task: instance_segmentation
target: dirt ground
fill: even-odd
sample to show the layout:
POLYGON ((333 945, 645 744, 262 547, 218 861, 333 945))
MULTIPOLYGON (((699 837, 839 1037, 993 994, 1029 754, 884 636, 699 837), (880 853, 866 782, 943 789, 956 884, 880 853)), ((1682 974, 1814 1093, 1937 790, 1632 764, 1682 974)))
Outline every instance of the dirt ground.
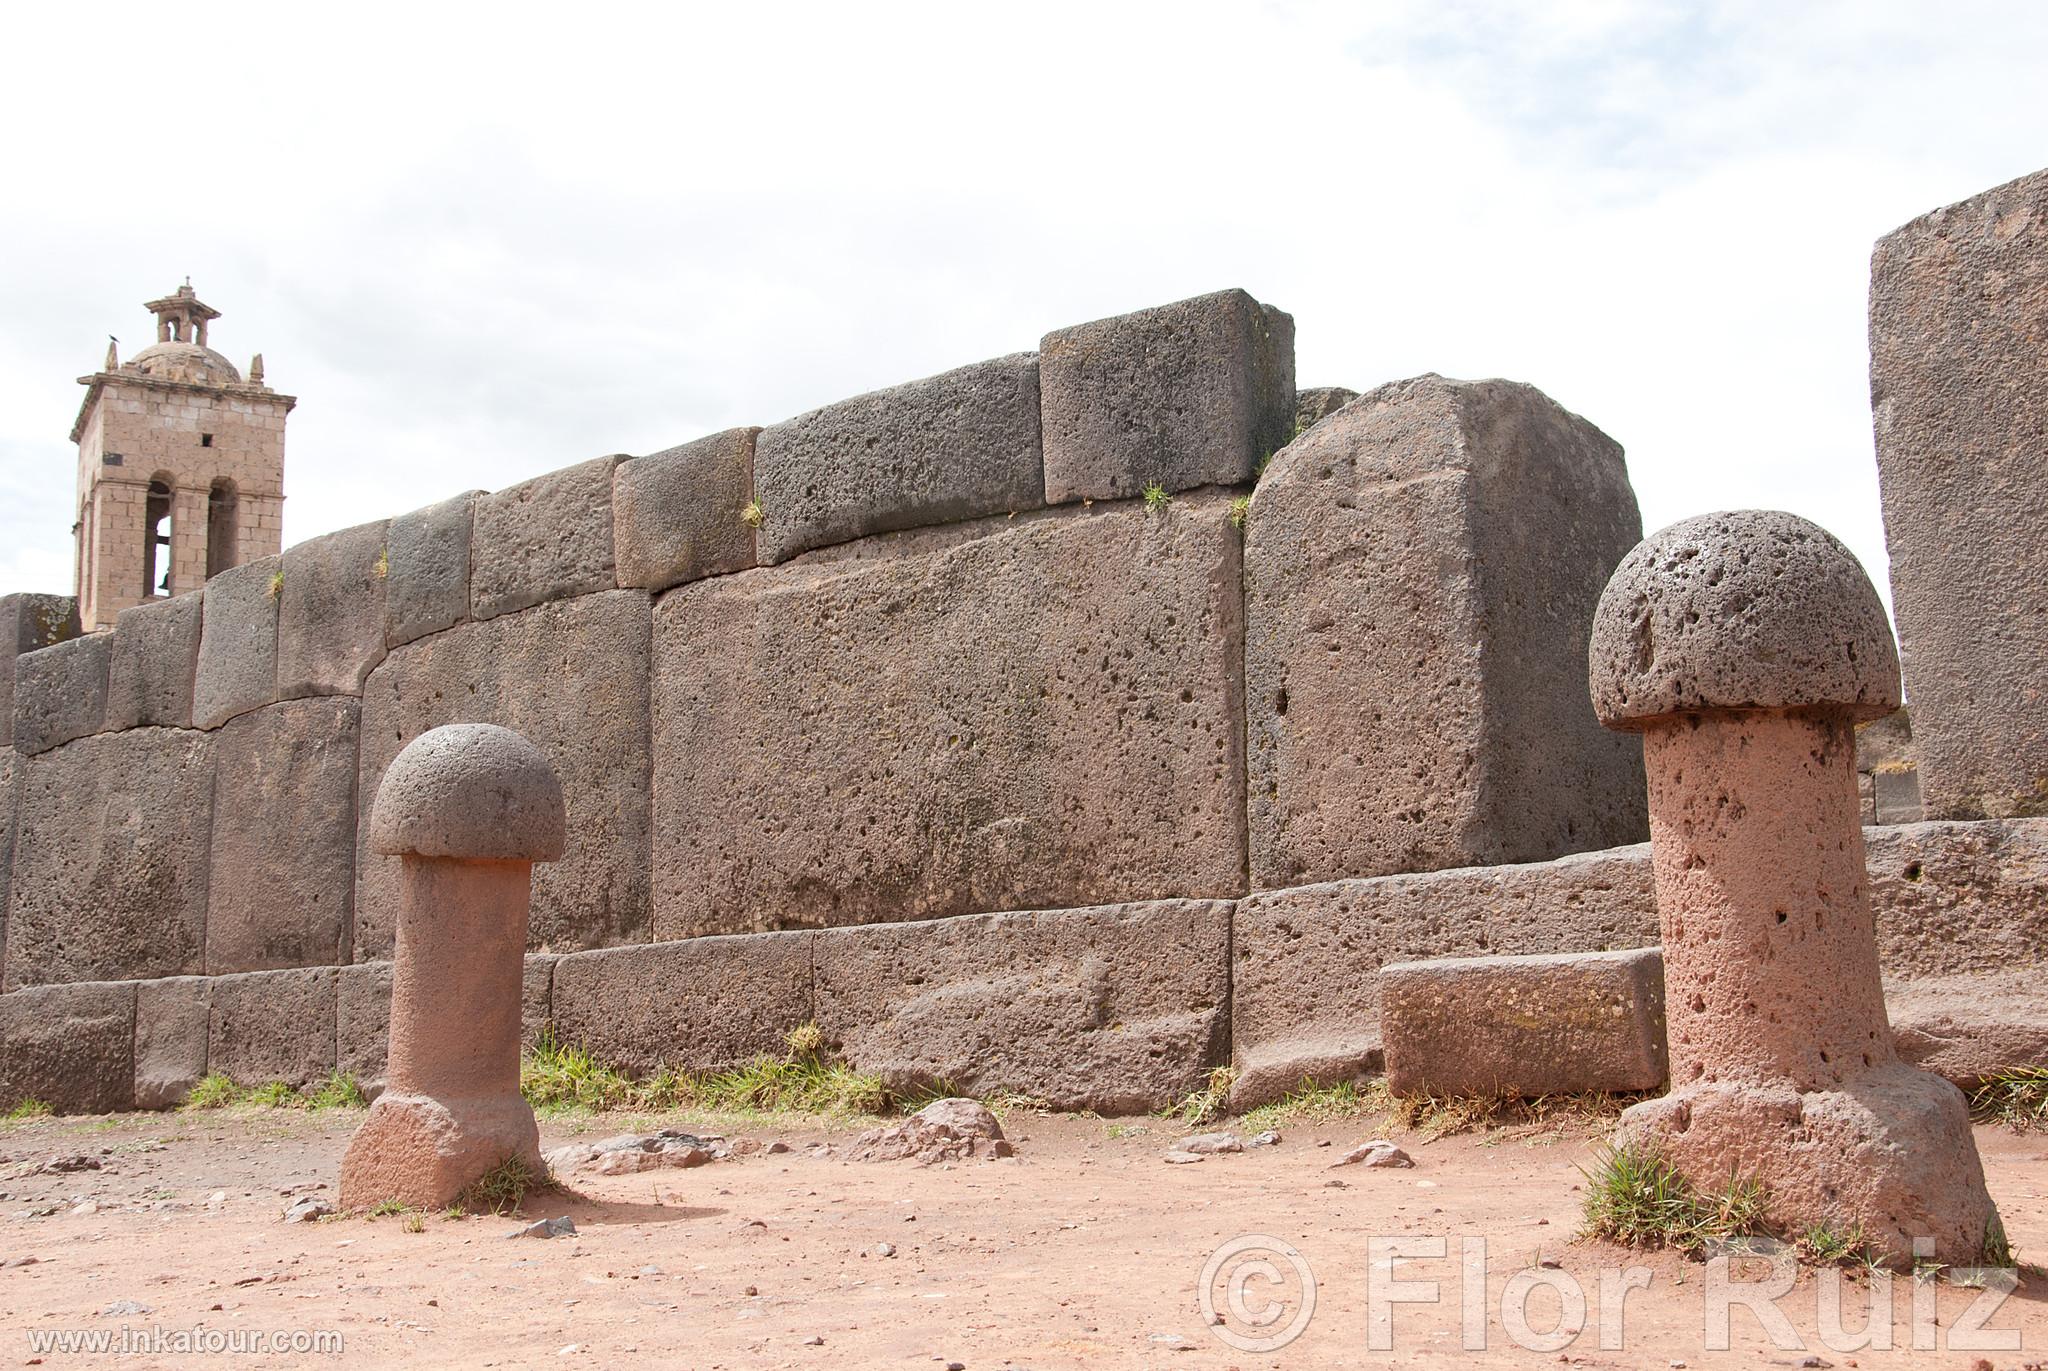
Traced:
MULTIPOLYGON (((789 1143, 793 1151, 625 1176, 576 1178, 578 1193, 530 1199, 528 1216, 570 1215, 576 1237, 508 1239, 510 1217, 346 1217, 286 1225, 280 1210, 297 1193, 331 1194, 341 1152, 360 1112, 238 1111, 29 1121, 0 1127, 0 1365, 319 1365, 969 1368, 1486 1366, 2007 1368, 2048 1361, 2048 1283, 2037 1272, 1990 1317, 1985 1337, 2020 1338, 2023 1350, 1960 1350, 1949 1342, 1982 1291, 1933 1282, 1936 1351, 1914 1349, 1913 1280, 1894 1281, 1893 1351, 1852 1350, 1822 1339, 1824 1286, 1838 1281, 1847 1328, 1858 1329, 1871 1302, 1869 1278, 1803 1275, 1777 1302, 1803 1346, 1774 1347, 1748 1309, 1733 1308, 1730 1351, 1708 1349, 1711 1267, 1575 1241, 1580 1175, 1599 1135, 1583 1126, 1402 1141, 1418 1163, 1409 1170, 1330 1166, 1368 1127, 1349 1121, 1283 1127, 1280 1145, 1178 1166, 1163 1162, 1172 1124, 1010 1113, 1017 1157, 929 1168, 810 1155, 808 1146, 849 1140, 844 1125, 760 1123, 714 1131, 789 1143), (1300 1307, 1303 1284, 1286 1254, 1240 1253, 1210 1283, 1225 1324, 1212 1327, 1197 1292, 1212 1252, 1243 1235, 1268 1235, 1296 1249, 1315 1283, 1314 1312, 1293 1342, 1271 1351, 1231 1344, 1284 1331, 1300 1307), (336 1330, 344 1351, 179 1355, 174 1337, 194 1330, 233 1334, 336 1330), (32 1335, 129 1328, 134 1341, 126 1354, 36 1349, 32 1335), (1586 1329, 1570 1345, 1519 1345, 1553 1329, 1572 1286, 1584 1291, 1586 1329), (1376 1300, 1376 1279, 1438 1283, 1438 1303, 1376 1300), (1466 1300, 1465 1239, 1485 1240, 1486 1301, 1466 1300), (1444 1258, 1387 1262, 1386 1239, 1445 1240, 1444 1258), (1611 1325, 1615 1276, 1631 1265, 1648 1274, 1611 1325), (98 1170, 41 1172, 51 1158, 84 1152, 101 1160, 98 1170), (1468 1304, 1485 1351, 1462 1349, 1468 1304), (1391 1351, 1374 1348, 1375 1304, 1391 1351)), ((2048 1258, 2048 1137, 1979 1128, 1977 1141, 2021 1260, 2048 1258)), ((545 1146, 621 1131, 623 1119, 544 1122, 545 1146)), ((1734 1278, 1765 1280, 1770 1267, 1750 1258, 1734 1278)), ((657 1122, 713 1131, 681 1114, 657 1122)))

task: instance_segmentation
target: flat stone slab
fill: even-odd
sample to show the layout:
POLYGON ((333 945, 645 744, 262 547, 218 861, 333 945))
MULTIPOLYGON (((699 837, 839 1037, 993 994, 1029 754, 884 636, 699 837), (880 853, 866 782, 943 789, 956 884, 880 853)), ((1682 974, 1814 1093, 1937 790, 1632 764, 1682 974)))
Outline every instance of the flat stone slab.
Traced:
POLYGON ((1154 482, 1170 493, 1211 484, 1250 482, 1263 461, 1290 441, 1295 425, 1294 327, 1292 317, 1235 289, 1053 331, 1042 340, 1039 361, 1047 501, 1137 498, 1154 482))
POLYGON ((99 732, 105 725, 107 689, 113 646, 112 634, 90 634, 19 655, 15 663, 14 704, 14 746, 24 754, 34 755, 99 732))
POLYGON ((206 604, 193 691, 193 720, 199 728, 217 728, 231 718, 277 701, 278 608, 282 590, 284 558, 277 554, 225 570, 209 580, 205 589, 206 604))
POLYGON ((1866 862, 1881 965, 1888 979, 1907 981, 2031 965, 2041 961, 2048 946, 2048 819, 1966 822, 1930 822, 1865 828, 1866 862))
POLYGON ((470 612, 472 515, 479 492, 471 491, 395 518, 390 523, 386 541, 385 646, 395 647, 467 620, 470 612))
POLYGON ((1270 890, 1327 880, 1542 859, 1639 840, 1648 836, 1640 741, 1603 730, 1587 700, 1587 647, 1595 608, 1611 571, 1640 538, 1640 520, 1618 444, 1532 387, 1505 381, 1463 382, 1429 375, 1380 387, 1324 419, 1273 459, 1252 499, 1245 530, 1246 695, 1252 888, 1270 890))
POLYGON ((73 597, 30 593, 17 593, 0 596, 0 748, 13 747, 14 691, 17 658, 22 654, 79 636, 80 629, 76 601, 73 597))
POLYGON ((142 726, 191 727, 193 723, 193 691, 202 631, 205 597, 201 591, 149 602, 120 611, 112 635, 105 723, 108 730, 142 726))
POLYGON ((1555 1094, 1648 1092, 1662 1087, 1667 1075, 1661 950, 1643 948, 1623 951, 1453 958, 1387 964, 1380 970, 1381 1022, 1388 1086, 1399 1096, 1531 1098, 1555 1094))
POLYGON ((738 937, 711 937, 570 954, 553 963, 551 1008, 555 1029, 562 1041, 590 1050, 598 1059, 641 1077, 667 1066, 696 1071, 728 1070, 760 1056, 782 1054, 785 1034, 813 1019, 811 976, 813 936, 807 932, 738 937))
POLYGON ((749 519, 758 428, 737 428, 620 463, 614 474, 613 499, 618 584, 657 591, 712 575, 747 569, 756 564, 756 533, 749 519))
POLYGON ((299 1088, 325 1081, 336 1069, 336 1014, 338 970, 332 966, 212 977, 210 988, 208 1052, 209 1069, 247 1087, 278 1081, 299 1088))
POLYGON ((132 1107, 136 991, 132 984, 89 982, 21 988, 0 996, 0 1111, 34 1099, 63 1114, 116 1112, 132 1107))
POLYGON ((2011 1066, 2048 1066, 2048 996, 2042 992, 2048 977, 2048 957, 2031 964, 1891 983, 1886 986, 1886 1002, 1897 1049, 1904 1060, 1938 1074, 1967 1091, 1995 1072, 2011 1066))
POLYGON ((81 739, 27 761, 22 786, 5 953, 5 985, 196 974, 202 971, 213 786, 213 735, 185 730, 137 729, 81 739))
POLYGON ((762 516, 756 545, 762 564, 779 563, 804 551, 880 533, 1038 508, 1045 503, 1040 442, 1037 357, 1032 353, 983 362, 824 407, 760 431, 755 441, 752 481, 762 516))
POLYGON ((1872 407, 1891 583, 1928 818, 1954 819, 2048 814, 2048 615, 2038 612, 2048 568, 2048 441, 2048 350, 2042 346, 2042 320, 2048 317, 2048 171, 2044 169, 1920 217, 1879 239, 1872 256, 1869 300, 1872 407))
POLYGON ((313 695, 360 694, 367 674, 384 658, 385 646, 386 520, 334 532, 294 546, 283 552, 277 600, 277 699, 289 699, 313 695))
POLYGON ((552 601, 582 596, 615 587, 614 536, 612 504, 613 471, 621 457, 606 456, 548 473, 502 491, 476 498, 470 544, 471 612, 476 619, 492 618, 552 601))
POLYGON ((136 1000, 134 1024, 134 1107, 141 1109, 176 1108, 207 1073, 211 981, 202 975, 138 981, 134 985, 136 1000))
POLYGON ((980 1096, 1013 1091, 1056 1108, 1132 1113, 1159 1108, 1192 1094, 1228 1053, 1230 905, 1225 901, 1172 900, 1091 908, 996 914, 832 930, 816 935, 817 1023, 846 1061, 902 1091, 937 1088, 980 1096))
POLYGON ((352 930, 356 838, 359 702, 342 696, 280 702, 234 719, 217 732, 205 969, 214 974, 333 963, 347 960, 352 930))
MULTIPOLYGON (((432 728, 449 723, 493 723, 519 732, 545 752, 563 785, 570 847, 564 859, 533 868, 530 946, 570 950, 644 940, 648 932, 648 700, 649 608, 645 592, 615 590, 455 627, 395 649, 365 684, 357 793, 363 813, 373 803, 386 768, 407 742, 432 728)), ((364 823, 358 833, 354 955, 360 961, 391 955, 401 858, 371 853, 364 823)))
POLYGON ((1129 504, 881 537, 784 565, 704 581, 664 594, 655 609, 654 930, 662 938, 1184 896, 1232 896, 1243 888, 1238 539, 1224 497, 1186 497, 1157 512, 1129 504))

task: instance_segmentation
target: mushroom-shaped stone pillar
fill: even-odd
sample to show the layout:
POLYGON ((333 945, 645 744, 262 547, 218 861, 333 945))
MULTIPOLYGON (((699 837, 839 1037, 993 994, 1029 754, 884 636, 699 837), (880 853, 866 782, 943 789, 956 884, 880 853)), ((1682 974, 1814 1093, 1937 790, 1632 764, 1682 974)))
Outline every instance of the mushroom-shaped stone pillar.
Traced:
POLYGON ((386 772, 370 816, 369 847, 403 859, 392 983, 387 1086, 352 1140, 342 1163, 340 1201, 351 1209, 389 1200, 440 1207, 510 1156, 540 1173, 536 1119, 518 1089, 523 961, 527 937, 531 865, 561 857, 565 843, 564 804, 558 780, 545 756, 527 738, 492 724, 459 724, 432 729, 403 748, 386 772))
POLYGON ((1736 1173, 1765 1183, 1773 1223, 1789 1230, 1824 1221, 1838 1233, 1859 1229, 1887 1260, 1910 1263, 1915 1239, 1931 1239, 1941 1261, 1974 1263, 1995 1220, 1961 1092, 1896 1058, 1882 993, 1854 771, 1854 724, 1890 713, 1900 704, 1898 656, 1881 602, 1853 555, 1822 528, 1788 513, 1741 510, 1686 519, 1646 538, 1622 560, 1600 599, 1589 644, 1590 688, 1597 716, 1609 727, 1643 733, 1657 903, 1661 923, 1672 1091, 1625 1114, 1622 1136, 1651 1143, 1697 1185, 1719 1185, 1736 1173))

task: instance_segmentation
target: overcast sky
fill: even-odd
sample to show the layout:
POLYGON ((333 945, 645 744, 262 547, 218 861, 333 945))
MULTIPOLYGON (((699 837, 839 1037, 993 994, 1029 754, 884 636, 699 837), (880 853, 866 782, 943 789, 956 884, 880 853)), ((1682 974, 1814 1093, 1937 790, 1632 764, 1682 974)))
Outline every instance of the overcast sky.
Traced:
POLYGON ((1850 543, 1883 588, 1885 562, 1868 412, 1864 302, 1871 242, 1908 218, 2048 164, 2048 5, 1943 3, 1115 4, 974 5, 565 6, 30 6, 11 13, 0 129, 0 590, 71 590, 74 455, 65 438, 111 332, 130 354, 153 338, 142 304, 185 278, 223 315, 210 340, 240 366, 261 350, 271 385, 302 398, 288 432, 286 542, 613 452, 640 453, 1036 344, 1053 327, 1239 284, 1296 316, 1300 383, 1366 386, 1426 371, 1531 381, 1623 442, 1648 528, 1713 508, 1777 505, 1813 517, 1850 543))

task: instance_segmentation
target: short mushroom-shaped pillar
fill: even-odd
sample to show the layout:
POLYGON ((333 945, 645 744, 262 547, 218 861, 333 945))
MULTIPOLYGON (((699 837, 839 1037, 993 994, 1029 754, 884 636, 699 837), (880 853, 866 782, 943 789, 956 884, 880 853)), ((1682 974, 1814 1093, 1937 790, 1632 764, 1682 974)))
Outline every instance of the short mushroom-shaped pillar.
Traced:
POLYGON ((1735 511, 1690 518, 1649 536, 1620 562, 1597 607, 1589 649, 1590 695, 1603 724, 1643 734, 1656 892, 1664 954, 1671 1093, 1628 1110, 1622 1136, 1650 1144, 1700 1186, 1720 1185, 1734 1174, 1764 1182, 1773 1224, 1791 1231, 1822 1222, 1841 1234, 1859 1230, 1884 1258, 1904 1265, 1930 1249, 1948 1263, 1976 1262, 1995 1218, 1960 1091, 1897 1060, 1884 1004, 1856 793, 1854 724, 1892 712, 1900 704, 1898 656, 1882 605, 1854 555, 1818 525, 1781 511, 1735 511))
POLYGON ((518 1088, 523 966, 527 938, 531 865, 560 858, 565 846, 564 804, 558 780, 545 756, 527 738, 494 724, 460 724, 431 729, 404 748, 386 771, 369 819, 370 849, 403 858, 392 982, 387 1086, 349 1145, 342 1164, 340 1199, 350 1209, 390 1201, 436 1207, 449 1204, 480 1178, 513 1158, 540 1175, 537 1125, 518 1088))

